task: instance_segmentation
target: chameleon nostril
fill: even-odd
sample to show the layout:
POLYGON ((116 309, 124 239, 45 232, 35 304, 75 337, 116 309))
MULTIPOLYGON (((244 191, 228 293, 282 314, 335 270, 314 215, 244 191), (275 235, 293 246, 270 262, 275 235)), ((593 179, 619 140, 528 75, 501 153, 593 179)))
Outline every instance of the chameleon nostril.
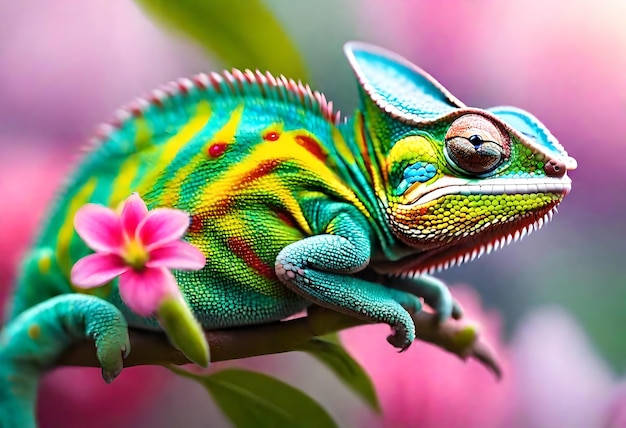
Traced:
POLYGON ((563 163, 553 159, 552 159, 545 163, 544 168, 545 173, 549 176, 554 177, 563 177, 567 170, 566 166, 563 163))

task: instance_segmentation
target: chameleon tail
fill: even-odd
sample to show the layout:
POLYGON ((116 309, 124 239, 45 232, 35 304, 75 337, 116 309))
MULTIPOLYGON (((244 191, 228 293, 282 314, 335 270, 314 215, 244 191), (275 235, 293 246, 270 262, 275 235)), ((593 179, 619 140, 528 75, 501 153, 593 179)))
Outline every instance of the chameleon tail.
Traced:
POLYGON ((39 379, 44 372, 53 367, 57 359, 67 347, 81 340, 94 339, 105 382, 111 382, 123 369, 123 359, 130 350, 127 325, 123 316, 119 310, 109 303, 96 297, 77 294, 64 294, 46 301, 27 310, 8 324, 0 334, 0 428, 29 428, 38 426, 35 420, 35 406, 39 379))

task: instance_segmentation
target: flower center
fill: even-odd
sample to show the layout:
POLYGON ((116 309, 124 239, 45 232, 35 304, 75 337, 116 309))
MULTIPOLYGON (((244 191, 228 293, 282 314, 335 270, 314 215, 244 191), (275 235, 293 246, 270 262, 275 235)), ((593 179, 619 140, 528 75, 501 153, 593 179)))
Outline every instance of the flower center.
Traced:
POLYGON ((137 271, 142 270, 145 266, 149 259, 149 254, 144 247, 141 242, 133 239, 126 242, 125 248, 122 256, 125 263, 133 269, 137 271))

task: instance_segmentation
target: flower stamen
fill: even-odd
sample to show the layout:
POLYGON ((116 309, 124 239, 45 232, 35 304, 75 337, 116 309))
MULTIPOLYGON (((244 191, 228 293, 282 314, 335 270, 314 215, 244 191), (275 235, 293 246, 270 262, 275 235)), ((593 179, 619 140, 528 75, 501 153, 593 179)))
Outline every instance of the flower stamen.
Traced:
POLYGON ((138 272, 142 271, 145 267, 150 258, 149 253, 141 242, 132 238, 131 240, 126 241, 122 254, 122 257, 126 265, 130 267, 134 270, 138 272))

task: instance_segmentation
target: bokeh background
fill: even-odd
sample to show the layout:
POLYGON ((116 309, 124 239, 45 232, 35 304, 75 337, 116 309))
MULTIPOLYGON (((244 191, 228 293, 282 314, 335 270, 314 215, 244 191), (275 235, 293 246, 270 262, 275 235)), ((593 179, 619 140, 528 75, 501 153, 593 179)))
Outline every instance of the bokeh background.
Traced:
MULTIPOLYGON (((343 426, 610 427, 626 426, 626 266, 626 2, 619 0, 512 0, 504 2, 485 0, 318 0, 314 2, 266 1, 299 49, 309 69, 313 88, 323 91, 342 111, 351 112, 357 104, 354 78, 342 54, 342 43, 355 39, 376 43, 402 54, 431 73, 464 102, 472 106, 515 105, 531 111, 545 123, 580 164, 572 174, 573 188, 553 222, 521 242, 441 275, 454 289, 473 319, 480 320, 505 362, 505 379, 498 383, 482 368, 421 343, 399 356, 383 341, 387 331, 379 326, 358 328, 342 335, 350 349, 372 375, 385 411, 382 417, 369 411, 320 365, 307 356, 295 354, 260 358, 244 363, 296 384, 321 402, 343 426)), ((0 298, 5 299, 19 262, 49 201, 98 123, 108 120, 118 106, 170 79, 225 67, 190 41, 168 33, 148 18, 132 1, 26 0, 19 2, 0 1, 0 298)), ((46 377, 41 391, 39 410, 42 427, 229 426, 200 387, 156 367, 127 369, 111 386, 104 385, 97 369, 60 369, 46 377)))

